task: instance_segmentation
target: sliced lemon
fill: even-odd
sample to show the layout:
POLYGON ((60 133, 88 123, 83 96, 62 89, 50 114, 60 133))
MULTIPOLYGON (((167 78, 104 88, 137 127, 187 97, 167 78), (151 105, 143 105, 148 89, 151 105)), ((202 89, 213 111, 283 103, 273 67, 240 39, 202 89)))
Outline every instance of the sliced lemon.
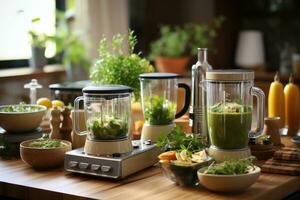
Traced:
POLYGON ((40 97, 37 101, 37 104, 40 105, 46 106, 48 109, 52 108, 52 104, 51 100, 45 97, 41 98, 40 97))

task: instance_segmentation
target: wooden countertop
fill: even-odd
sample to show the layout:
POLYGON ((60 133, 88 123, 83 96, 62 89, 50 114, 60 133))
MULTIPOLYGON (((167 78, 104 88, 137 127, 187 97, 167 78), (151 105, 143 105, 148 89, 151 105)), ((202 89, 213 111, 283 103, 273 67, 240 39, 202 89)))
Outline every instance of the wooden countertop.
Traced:
POLYGON ((18 159, 19 160, 0 160, 0 195, 16 198, 29 199, 39 199, 48 200, 62 199, 66 200, 71 199, 135 199, 184 199, 186 198, 190 200, 197 199, 209 200, 228 199, 281 199, 294 192, 300 189, 300 177, 269 174, 262 174, 259 178, 257 182, 244 192, 231 194, 219 194, 210 192, 201 187, 190 188, 180 187, 176 185, 168 179, 163 176, 159 167, 152 167, 119 181, 93 177, 74 174, 65 172, 62 168, 43 171, 39 171, 35 170, 18 159))

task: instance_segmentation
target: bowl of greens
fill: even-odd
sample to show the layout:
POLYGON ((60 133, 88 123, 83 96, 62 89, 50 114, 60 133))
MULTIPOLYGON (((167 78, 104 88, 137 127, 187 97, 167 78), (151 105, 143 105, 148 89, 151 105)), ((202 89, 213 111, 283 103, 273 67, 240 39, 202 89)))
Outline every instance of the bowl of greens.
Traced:
POLYGON ((0 126, 4 129, 9 132, 24 132, 32 130, 38 127, 40 124, 47 108, 45 106, 39 105, 33 105, 29 104, 21 103, 20 104, 10 105, 4 105, 0 106, 0 126))
POLYGON ((41 138, 41 139, 28 140, 21 143, 20 146, 20 154, 22 161, 35 168, 49 168, 53 167, 60 166, 63 164, 64 160, 64 156, 65 152, 70 151, 72 148, 72 144, 68 141, 64 140, 52 139, 45 139, 41 138))
POLYGON ((165 176, 177 184, 181 186, 194 186, 198 184, 197 175, 197 170, 203 167, 210 165, 213 161, 213 159, 207 155, 206 150, 205 151, 206 146, 204 142, 201 138, 194 138, 193 136, 186 133, 179 127, 176 127, 166 136, 159 138, 156 144, 160 149, 164 152, 159 155, 159 163, 162 169, 165 176))
POLYGON ((210 166, 202 168, 197 171, 198 178, 201 185, 210 190, 217 192, 231 192, 242 191, 246 189, 252 185, 257 180, 260 175, 261 169, 253 164, 253 158, 248 158, 236 160, 229 160, 219 163, 212 163, 210 166))

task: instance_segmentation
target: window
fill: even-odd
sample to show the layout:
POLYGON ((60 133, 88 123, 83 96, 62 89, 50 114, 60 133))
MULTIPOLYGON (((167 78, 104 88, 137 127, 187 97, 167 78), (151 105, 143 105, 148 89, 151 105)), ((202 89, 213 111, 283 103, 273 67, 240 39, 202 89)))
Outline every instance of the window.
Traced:
MULTIPOLYGON (((27 60, 31 57, 30 38, 28 32, 31 29, 51 35, 55 33, 55 20, 56 0, 25 0, 11 0, 9 1, 0 1, 0 11, 1 15, 0 20, 0 25, 1 29, 0 34, 0 68, 14 67, 22 65, 25 66, 27 65, 27 60), (31 20, 36 17, 40 18, 40 22, 36 23, 32 23, 31 20)), ((46 44, 46 57, 49 58, 55 56, 55 45, 50 43, 46 44)))

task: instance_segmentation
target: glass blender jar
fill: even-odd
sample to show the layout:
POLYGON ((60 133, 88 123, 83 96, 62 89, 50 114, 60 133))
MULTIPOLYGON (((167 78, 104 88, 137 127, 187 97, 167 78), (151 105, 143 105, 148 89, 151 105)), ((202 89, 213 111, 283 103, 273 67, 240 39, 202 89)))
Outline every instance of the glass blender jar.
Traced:
POLYGON ((140 75, 141 89, 142 108, 145 122, 142 130, 141 139, 144 140, 150 140, 154 142, 162 135, 168 134, 175 126, 174 122, 175 118, 179 118, 186 113, 189 107, 190 101, 190 90, 189 86, 183 83, 178 83, 179 74, 170 73, 146 73, 140 75), (185 91, 185 96, 183 105, 180 111, 176 114, 177 106, 178 88, 183 88, 185 91))
POLYGON ((210 154, 217 160, 230 159, 236 159, 251 156, 250 151, 248 147, 249 137, 257 137, 262 133, 264 116, 264 94, 262 90, 253 86, 254 78, 254 72, 249 70, 211 70, 206 73, 207 107, 207 123, 211 146, 210 147, 210 154), (253 131, 251 130, 252 122, 253 100, 254 95, 257 99, 257 109, 256 114, 257 128, 253 131))
POLYGON ((75 119, 74 128, 76 133, 80 135, 87 135, 84 148, 84 152, 88 154, 97 155, 120 153, 126 153, 132 151, 131 136, 129 132, 131 119, 131 96, 132 90, 130 87, 118 85, 105 85, 101 86, 88 86, 82 89, 83 96, 77 97, 74 102, 75 110, 75 119), (85 116, 85 123, 88 130, 82 131, 79 127, 80 122, 79 111, 79 106, 81 100, 83 104, 85 116))

